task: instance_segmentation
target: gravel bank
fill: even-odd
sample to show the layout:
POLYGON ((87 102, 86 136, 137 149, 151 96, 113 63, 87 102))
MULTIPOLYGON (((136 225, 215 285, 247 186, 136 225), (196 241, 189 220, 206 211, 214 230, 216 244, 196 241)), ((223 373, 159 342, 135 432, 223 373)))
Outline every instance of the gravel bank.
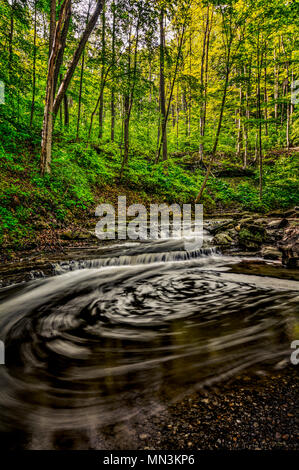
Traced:
POLYGON ((97 447, 104 449, 116 449, 177 450, 183 449, 196 450, 212 450, 216 449, 231 450, 237 449, 264 450, 278 449, 293 450, 298 449, 298 366, 289 366, 282 371, 264 376, 258 376, 244 375, 227 382, 216 388, 207 390, 203 393, 196 393, 173 405, 157 416, 136 421, 129 426, 122 425, 110 430, 109 434, 98 443, 97 447))

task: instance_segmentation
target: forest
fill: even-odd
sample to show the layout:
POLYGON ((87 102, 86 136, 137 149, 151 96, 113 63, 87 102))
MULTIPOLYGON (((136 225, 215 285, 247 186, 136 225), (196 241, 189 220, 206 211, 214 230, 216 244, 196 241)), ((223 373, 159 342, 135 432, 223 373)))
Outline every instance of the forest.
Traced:
POLYGON ((298 3, 291 0, 231 0, 223 3, 217 0, 106 0, 59 1, 51 0, 0 0, 0 81, 1 85, 0 126, 1 177, 0 192, 1 241, 8 247, 31 246, 41 226, 56 229, 93 210, 97 202, 114 202, 116 193, 141 202, 161 201, 183 203, 202 202, 206 213, 226 212, 238 210, 264 212, 298 205, 298 149, 299 141, 298 86, 298 3))

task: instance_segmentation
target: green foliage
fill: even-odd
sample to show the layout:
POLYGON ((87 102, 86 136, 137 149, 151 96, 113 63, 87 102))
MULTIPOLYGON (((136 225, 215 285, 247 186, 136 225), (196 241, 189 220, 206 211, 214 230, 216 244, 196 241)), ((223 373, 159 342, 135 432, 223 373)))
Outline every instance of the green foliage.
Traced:
MULTIPOLYGON (((298 77, 298 31, 293 3, 279 0, 235 1, 223 8, 214 1, 192 1, 187 11, 183 0, 163 2, 167 24, 164 67, 161 66, 161 56, 159 22, 161 3, 142 0, 135 2, 106 2, 105 35, 102 29, 103 21, 99 21, 85 47, 84 61, 80 60, 67 91, 67 100, 63 102, 55 120, 51 175, 40 176, 40 144, 46 86, 49 48, 47 37, 50 3, 42 0, 32 3, 21 0, 0 3, 0 80, 5 83, 5 103, 0 105, 0 194, 1 240, 33 239, 37 225, 42 220, 55 228, 68 223, 77 215, 114 196, 120 185, 122 192, 129 192, 146 200, 186 203, 193 202, 204 179, 205 167, 193 167, 202 143, 206 167, 214 145, 223 96, 229 31, 231 27, 231 53, 232 63, 214 167, 201 200, 207 212, 231 207, 260 212, 298 204, 298 156, 280 156, 272 150, 299 145, 299 124, 298 105, 291 106, 291 77, 298 77), (168 112, 167 133, 168 160, 154 164, 161 131, 160 81, 163 68, 165 81, 166 107, 168 112), (254 159, 258 152, 260 129, 263 155, 270 154, 264 162, 262 199, 259 194, 259 173, 254 159), (129 154, 120 180, 124 152, 126 105, 130 101, 129 154), (111 143, 112 100, 115 113, 115 142, 111 143), (100 89, 103 84, 102 125, 100 130, 99 108, 100 89), (205 36, 209 11, 211 16, 209 38, 205 36), (246 145, 247 171, 241 173, 246 145), (185 33, 181 52, 178 47, 184 24, 185 33), (69 109, 69 123, 64 122, 66 101, 69 109), (115 28, 111 27, 113 11, 115 15, 115 28), (77 140, 77 122, 79 108, 80 112, 77 140), (258 95, 261 100, 261 110, 258 106, 258 95)), ((86 2, 78 0, 77 12, 72 13, 59 79, 63 76, 86 22, 86 2)))

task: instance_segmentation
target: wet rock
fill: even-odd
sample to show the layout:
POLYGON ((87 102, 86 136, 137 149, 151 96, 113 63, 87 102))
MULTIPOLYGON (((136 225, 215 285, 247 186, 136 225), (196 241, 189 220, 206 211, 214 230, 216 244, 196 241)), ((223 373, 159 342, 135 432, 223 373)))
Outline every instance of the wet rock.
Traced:
POLYGON ((267 233, 264 227, 261 224, 247 223, 248 222, 240 224, 240 229, 238 233, 239 245, 247 250, 252 251, 256 250, 266 241, 267 237, 267 233))
POLYGON ((287 218, 295 218, 299 217, 299 207, 297 206, 293 208, 288 210, 284 210, 284 209, 273 211, 269 213, 268 212, 268 217, 287 218))
POLYGON ((68 230, 61 233, 60 237, 64 240, 87 240, 93 237, 93 234, 90 232, 81 232, 68 230))
POLYGON ((281 253, 276 247, 270 246, 264 246, 262 250, 262 254, 263 258, 271 260, 279 260, 281 257, 281 253))
POLYGON ((295 210, 299 208, 294 208, 292 209, 291 209, 285 212, 284 215, 285 218, 295 218, 299 215, 299 211, 295 210))
POLYGON ((232 228, 227 231, 227 232, 230 237, 234 240, 236 240, 238 235, 238 233, 236 229, 237 228, 232 228))
POLYGON ((73 232, 71 231, 65 231, 61 233, 60 237, 64 240, 71 240, 75 237, 73 237, 73 232))
POLYGON ((245 217, 240 220, 239 223, 240 228, 241 228, 245 225, 250 223, 254 223, 256 219, 257 218, 255 218, 251 216, 249 217, 245 217))
POLYGON ((213 228, 212 226, 209 230, 212 235, 217 235, 217 234, 225 231, 234 227, 234 224, 232 219, 231 219, 219 224, 216 224, 213 228))
POLYGON ((293 268, 299 267, 299 226, 293 226, 286 229, 285 234, 281 242, 278 243, 278 247, 282 253, 282 263, 288 267, 293 268))
POLYGON ((288 220, 285 218, 283 219, 279 219, 273 220, 269 222, 268 221, 267 228, 268 230, 279 229, 281 229, 287 227, 289 224, 288 220))
POLYGON ((215 245, 226 246, 230 246, 233 244, 233 240, 230 235, 226 232, 222 232, 224 233, 219 233, 214 237, 213 242, 215 245))

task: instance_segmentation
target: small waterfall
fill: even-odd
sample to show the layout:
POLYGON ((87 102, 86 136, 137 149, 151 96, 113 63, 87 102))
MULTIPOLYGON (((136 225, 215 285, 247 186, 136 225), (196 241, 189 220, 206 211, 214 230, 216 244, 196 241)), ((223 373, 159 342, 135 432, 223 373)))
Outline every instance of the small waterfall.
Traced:
POLYGON ((219 252, 218 247, 210 247, 208 248, 203 248, 192 251, 175 251, 155 253, 147 252, 139 254, 127 255, 123 255, 111 257, 85 260, 74 260, 67 262, 61 262, 53 265, 53 270, 56 275, 70 271, 74 271, 80 269, 90 269, 111 266, 117 266, 140 265, 164 262, 168 263, 169 262, 186 261, 216 256, 219 252))

